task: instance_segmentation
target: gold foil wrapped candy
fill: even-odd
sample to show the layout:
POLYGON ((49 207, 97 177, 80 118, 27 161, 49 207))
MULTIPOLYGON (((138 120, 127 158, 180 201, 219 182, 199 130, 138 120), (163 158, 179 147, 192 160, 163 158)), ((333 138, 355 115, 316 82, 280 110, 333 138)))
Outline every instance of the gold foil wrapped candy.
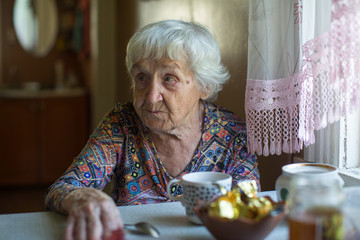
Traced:
POLYGON ((208 210, 208 214, 211 216, 218 217, 222 217, 232 219, 237 219, 240 215, 238 207, 237 208, 238 204, 241 204, 241 197, 239 192, 234 190, 225 193, 214 201, 210 203, 208 210))
POLYGON ((256 182, 253 180, 250 181, 245 181, 239 182, 238 187, 230 191, 226 191, 225 189, 218 185, 223 195, 219 197, 215 200, 210 203, 208 207, 208 214, 211 216, 229 219, 237 219, 241 217, 251 219, 257 221, 267 216, 273 207, 272 203, 268 198, 264 197, 257 197, 258 190, 256 182))

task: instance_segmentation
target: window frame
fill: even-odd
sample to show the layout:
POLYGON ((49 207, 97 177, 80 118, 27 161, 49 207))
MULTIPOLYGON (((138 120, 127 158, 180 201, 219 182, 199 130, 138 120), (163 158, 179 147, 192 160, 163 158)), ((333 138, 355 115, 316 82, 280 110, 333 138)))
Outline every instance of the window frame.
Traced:
POLYGON ((339 156, 339 166, 337 166, 340 174, 343 178, 345 182, 345 185, 360 185, 360 111, 354 111, 354 112, 346 114, 346 117, 341 117, 340 122, 340 126, 339 149, 340 147, 339 156))

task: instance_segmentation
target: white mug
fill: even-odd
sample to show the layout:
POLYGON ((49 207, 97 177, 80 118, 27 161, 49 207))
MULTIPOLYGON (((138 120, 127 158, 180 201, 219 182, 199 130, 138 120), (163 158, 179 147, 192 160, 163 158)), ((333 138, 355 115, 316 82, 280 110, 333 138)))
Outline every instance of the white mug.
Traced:
POLYGON ((212 199, 217 196, 221 195, 221 192, 217 184, 223 187, 230 192, 231 188, 232 182, 232 177, 227 174, 219 172, 195 172, 183 175, 181 179, 175 179, 171 180, 167 186, 167 190, 169 198, 174 201, 181 201, 182 205, 186 207, 186 214, 191 222, 201 224, 201 222, 193 210, 197 200, 201 200, 208 201, 212 199), (174 189, 177 189, 176 185, 180 186, 182 190, 182 195, 178 196, 179 197, 174 196, 174 189))

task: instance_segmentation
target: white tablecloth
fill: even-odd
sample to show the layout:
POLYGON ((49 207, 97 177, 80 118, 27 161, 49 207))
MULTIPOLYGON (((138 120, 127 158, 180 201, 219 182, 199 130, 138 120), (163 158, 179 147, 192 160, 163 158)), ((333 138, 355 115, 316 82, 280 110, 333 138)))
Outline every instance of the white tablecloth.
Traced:
MULTIPOLYGON (((141 221, 148 221, 157 227, 162 235, 160 239, 169 240, 183 240, 187 239, 196 240, 212 240, 214 239, 204 226, 200 225, 195 225, 189 222, 185 215, 185 209, 178 201, 173 203, 151 204, 146 205, 118 207, 119 210, 125 223, 133 223, 141 221)), ((0 215, 0 240, 53 240, 62 239, 64 229, 66 222, 66 217, 52 212, 39 212, 35 213, 11 214, 0 215)), ((348 195, 346 200, 346 204, 345 212, 350 216, 353 221, 354 227, 360 232, 360 187, 350 191, 346 191, 348 195), (354 193, 350 197, 349 192, 354 193)), ((288 239, 288 228, 285 220, 275 228, 275 229, 265 240, 277 240, 288 239)), ((134 234, 127 230, 127 240, 140 240, 149 239, 149 237, 134 234)), ((261 195, 266 195, 276 199, 275 191, 261 193, 261 195)))
MULTIPOLYGON (((185 215, 185 209, 178 201, 173 203, 151 204, 145 205, 117 207, 120 211, 122 218, 125 223, 133 223, 141 221, 148 221, 157 227, 161 234, 160 239, 169 240, 183 240, 187 239, 198 240, 210 240, 214 239, 204 226, 200 225, 196 225, 189 222, 185 215)), ((10 214, 0 215, 0 239, 3 240, 53 240, 62 239, 64 229, 66 222, 66 217, 52 212, 37 212, 35 213, 10 214)), ((285 225, 280 225, 268 236, 267 240, 273 240, 286 239, 287 233, 287 229, 285 225)), ((149 239, 149 237, 140 235, 133 234, 131 231, 127 231, 127 240, 140 240, 149 239)), ((266 192, 262 194, 275 196, 273 192, 266 192)))

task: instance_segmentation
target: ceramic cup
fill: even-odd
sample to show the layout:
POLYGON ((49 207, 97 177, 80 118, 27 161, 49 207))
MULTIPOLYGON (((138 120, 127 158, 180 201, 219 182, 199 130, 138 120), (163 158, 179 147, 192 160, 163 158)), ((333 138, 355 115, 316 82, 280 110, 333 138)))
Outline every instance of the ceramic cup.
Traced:
POLYGON ((337 168, 333 166, 325 164, 311 163, 294 163, 292 164, 288 164, 282 167, 282 175, 277 179, 275 184, 275 188, 277 195, 278 200, 281 201, 287 200, 290 184, 291 180, 295 177, 304 177, 313 181, 314 185, 319 180, 333 178, 339 183, 342 188, 344 184, 344 182, 338 174, 337 168))
POLYGON ((174 201, 180 201, 186 210, 186 214, 190 221, 197 224, 201 224, 201 222, 193 210, 197 200, 203 200, 208 201, 221 194, 220 190, 217 184, 223 186, 227 191, 231 190, 232 181, 232 177, 227 174, 219 172, 197 172, 195 173, 190 173, 183 175, 181 179, 175 179, 171 180, 167 186, 167 190, 169 198, 174 201), (180 196, 174 196, 180 192, 181 192, 180 196), (181 190, 179 192, 178 190, 180 186, 181 190))

